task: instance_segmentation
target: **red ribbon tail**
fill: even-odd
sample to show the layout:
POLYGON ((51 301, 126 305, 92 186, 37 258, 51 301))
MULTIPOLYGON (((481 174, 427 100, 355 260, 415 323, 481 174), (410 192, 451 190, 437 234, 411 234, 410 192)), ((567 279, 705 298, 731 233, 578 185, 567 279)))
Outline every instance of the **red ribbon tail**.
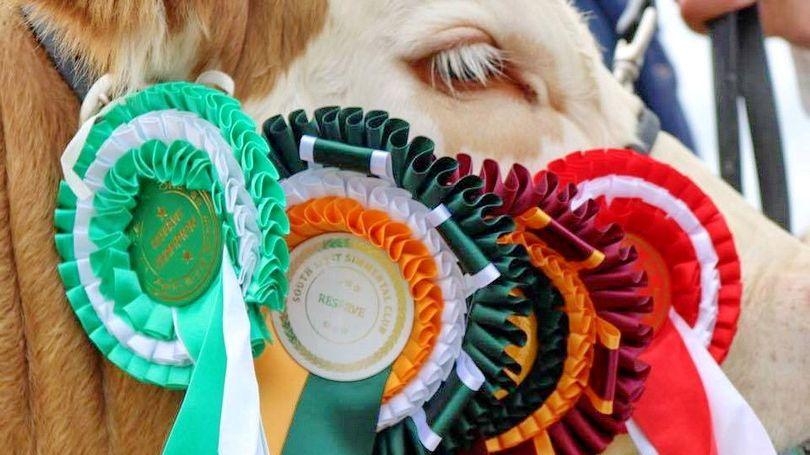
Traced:
POLYGON ((643 353, 640 358, 652 367, 647 379, 644 393, 636 404, 633 419, 659 453, 669 455, 694 455, 698 454, 717 455, 717 449, 708 400, 698 371, 679 333, 668 318, 660 328, 648 350, 643 353))

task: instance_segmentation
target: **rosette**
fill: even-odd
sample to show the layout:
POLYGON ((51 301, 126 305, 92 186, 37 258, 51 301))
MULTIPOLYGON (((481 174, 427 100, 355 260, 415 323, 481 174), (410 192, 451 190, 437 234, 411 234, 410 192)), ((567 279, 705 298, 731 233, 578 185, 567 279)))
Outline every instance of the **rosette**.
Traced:
MULTIPOLYGON (((541 345, 561 345, 545 359, 538 358, 516 390, 500 397, 497 404, 489 408, 480 420, 487 422, 480 427, 486 442, 477 449, 482 452, 537 453, 595 453, 603 450, 629 417, 642 389, 649 368, 637 358, 651 339, 651 329, 642 323, 642 319, 652 308, 651 299, 642 292, 646 279, 644 273, 634 269, 636 252, 621 244, 625 234, 616 224, 601 227, 596 224, 597 206, 589 201, 575 211, 571 202, 577 193, 572 185, 560 185, 552 173, 541 173, 533 180, 528 170, 516 164, 502 180, 497 161, 485 160, 480 172, 486 190, 500 195, 505 203, 497 211, 513 216, 517 225, 514 232, 503 237, 501 241, 524 245, 539 274, 548 280, 562 300, 561 309, 567 318, 557 318, 567 326, 547 333, 535 330, 527 335, 541 345), (550 362, 561 366, 552 378, 534 373, 550 362)), ((470 157, 460 154, 461 176, 473 172, 470 157)))
POLYGON ((265 444, 259 416, 258 395, 251 355, 260 353, 269 335, 260 307, 281 308, 286 290, 287 249, 283 237, 289 229, 277 172, 267 158, 267 145, 256 132, 253 121, 240 110, 239 102, 220 92, 195 84, 180 82, 155 85, 117 100, 85 123, 68 147, 62 161, 66 180, 61 182, 55 218, 57 248, 64 261, 58 266, 71 305, 90 339, 110 361, 139 380, 170 388, 189 388, 164 452, 168 453, 227 451, 262 453, 265 444))
POLYGON ((740 267, 732 236, 722 215, 708 196, 690 180, 669 166, 631 151, 619 150, 604 150, 572 154, 549 165, 549 170, 556 173, 562 181, 576 184, 581 192, 574 202, 577 206, 587 199, 597 199, 601 207, 600 218, 605 222, 618 221, 629 234, 629 240, 645 258, 644 264, 658 264, 660 268, 649 275, 665 281, 671 292, 657 292, 656 314, 667 314, 670 307, 683 317, 717 360, 721 362, 725 358, 734 336, 739 315, 742 290, 740 267))
POLYGON ((649 321, 656 329, 654 342, 640 357, 651 366, 644 394, 638 402, 627 430, 643 451, 651 447, 660 452, 683 451, 691 453, 740 453, 742 447, 762 454, 771 447, 763 428, 754 414, 717 365, 726 355, 736 330, 741 296, 740 267, 732 236, 722 215, 708 196, 688 178, 666 164, 628 150, 596 150, 575 153, 550 164, 548 169, 558 175, 561 181, 576 184, 579 192, 572 202, 575 207, 595 201, 600 207, 597 223, 619 223, 627 233, 625 244, 635 246, 640 256, 639 266, 650 278, 649 294, 654 296, 655 308, 649 321), (746 434, 746 442, 739 440, 742 434, 746 434), (728 428, 735 428, 734 434, 727 432, 728 428), (691 434, 687 441, 681 434, 691 434), (660 425, 664 418, 668 425, 660 425))
POLYGON ((508 352, 524 345, 525 337, 515 320, 529 315, 530 306, 521 289, 533 285, 533 271, 523 248, 497 243, 514 226, 510 218, 488 216, 501 201, 492 194, 481 195, 481 180, 476 177, 450 181, 458 166, 454 159, 433 157, 433 141, 420 136, 408 142, 408 123, 378 111, 329 107, 317 110, 312 120, 301 111, 292 112, 287 123, 281 115, 264 122, 264 133, 271 147, 270 158, 281 174, 292 230, 288 243, 291 250, 290 289, 286 310, 273 316, 273 327, 281 342, 257 360, 264 407, 283 412, 264 413, 264 423, 279 453, 403 453, 424 453, 436 449, 477 391, 493 394, 500 390, 513 390, 520 366, 508 352))

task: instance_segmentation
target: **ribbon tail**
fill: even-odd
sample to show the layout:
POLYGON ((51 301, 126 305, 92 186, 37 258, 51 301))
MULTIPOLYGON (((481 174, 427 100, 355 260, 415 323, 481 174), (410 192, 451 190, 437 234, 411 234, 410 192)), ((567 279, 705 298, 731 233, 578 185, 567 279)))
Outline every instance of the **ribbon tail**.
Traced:
POLYGON ((736 389, 707 350, 703 346, 684 320, 677 313, 671 312, 670 318, 683 339, 704 385, 710 408, 718 454, 723 455, 729 454, 740 455, 775 455, 776 451, 764 427, 750 406, 736 389))
POLYGON ((390 374, 390 367, 368 378, 351 382, 332 381, 310 373, 299 397, 293 418, 281 451, 281 455, 316 454, 343 455, 368 454, 372 453, 376 432, 376 427, 385 384, 390 374))
POLYGON ((177 417, 163 451, 163 455, 200 454, 268 454, 267 446, 260 418, 258 387, 252 359, 249 322, 241 290, 226 251, 224 251, 220 280, 212 289, 202 306, 210 306, 204 311, 184 308, 178 311, 178 333, 194 355, 193 346, 200 346, 189 386, 177 417), (184 327, 207 327, 205 334, 198 334, 192 330, 182 333, 184 327))
POLYGON ((652 367, 646 390, 638 404, 633 419, 628 425, 628 432, 642 455, 704 453, 724 455, 740 455, 777 454, 763 426, 751 408, 725 375, 698 336, 674 310, 662 327, 649 351, 642 356, 652 367))
POLYGON ((659 455, 659 453, 638 425, 632 418, 626 422, 626 429, 639 455, 659 455))
POLYGON ((200 306, 211 306, 203 311, 191 311, 184 308, 176 311, 178 324, 178 334, 195 359, 195 363, 190 382, 176 419, 163 450, 163 455, 182 455, 187 453, 214 454, 218 451, 221 402, 218 398, 222 396, 224 385, 224 372, 225 351, 222 336, 222 300, 220 296, 222 284, 220 279, 200 306), (183 327, 208 327, 204 334, 199 334, 192 330, 183 333, 183 327), (194 346, 199 346, 199 350, 195 352, 194 346), (198 344, 191 341, 202 340, 198 344))
MULTIPOLYGON (((226 358, 225 377, 219 431, 219 454, 265 454, 267 445, 261 421, 259 391, 254 365, 250 337, 250 324, 241 288, 231 264, 223 260, 222 270, 223 290, 223 317, 222 328, 226 358)), ((227 258, 227 250, 222 255, 227 258)))
POLYGON ((264 424, 260 423, 260 432, 258 436, 256 455, 269 455, 270 451, 263 425, 264 424))
POLYGON ((670 320, 665 320, 648 349, 640 356, 641 360, 649 364, 651 368, 645 386, 644 393, 636 404, 633 414, 633 425, 628 425, 629 433, 639 449, 646 448, 642 453, 646 455, 659 452, 668 455, 717 454, 709 405, 700 376, 682 337, 670 320))

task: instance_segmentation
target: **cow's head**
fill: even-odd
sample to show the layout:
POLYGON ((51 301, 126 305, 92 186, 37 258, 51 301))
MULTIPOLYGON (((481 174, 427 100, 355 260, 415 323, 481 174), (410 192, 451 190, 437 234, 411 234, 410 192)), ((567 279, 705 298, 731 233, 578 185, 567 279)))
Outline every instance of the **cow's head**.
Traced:
POLYGON ((507 162, 518 161, 537 168, 549 158, 573 149, 601 145, 623 145, 632 141, 639 105, 617 85, 601 63, 597 48, 579 15, 562 0, 454 1, 409 1, 363 2, 340 0, 330 2, 324 26, 268 93, 256 92, 246 86, 247 109, 261 118, 299 106, 311 109, 329 103, 385 109, 412 122, 417 132, 436 138, 445 154, 462 150, 495 157, 507 162))
MULTIPOLYGON (((64 52, 77 52, 94 75, 112 72, 121 91, 159 80, 192 79, 205 69, 219 69, 234 76, 238 96, 257 121, 298 108, 312 109, 331 104, 386 110, 412 123, 413 131, 436 139, 439 153, 452 154, 461 151, 498 159, 504 167, 518 161, 533 170, 573 149, 632 144, 641 103, 621 87, 601 64, 598 49, 581 16, 564 0, 245 0, 223 1, 199 0, 124 2, 112 8, 101 0, 30 0, 28 17, 61 34, 64 52)), ((810 251, 757 213, 678 144, 663 135, 653 156, 671 164, 700 184, 727 216, 740 250, 747 292, 740 333, 725 370, 758 412, 779 446, 800 441, 810 424, 804 401, 794 399, 810 393, 807 377, 810 363, 802 350, 807 344, 810 251)))
POLYGON ((633 141, 640 103, 620 87, 601 63, 598 49, 581 16, 563 0, 433 1, 393 0, 384 1, 310 0, 263 2, 157 2, 130 10, 93 9, 93 1, 84 6, 45 3, 31 14, 35 18, 66 17, 55 27, 66 32, 65 44, 80 53, 97 72, 113 71, 123 88, 162 79, 188 78, 205 69, 222 69, 236 77, 237 93, 258 120, 297 108, 313 109, 327 104, 356 105, 368 109, 384 109, 413 123, 414 131, 436 139, 444 153, 467 152, 499 158, 504 163, 521 162, 533 169, 569 150, 604 145, 621 146, 633 141), (48 8, 72 8, 82 20, 55 13, 48 8))

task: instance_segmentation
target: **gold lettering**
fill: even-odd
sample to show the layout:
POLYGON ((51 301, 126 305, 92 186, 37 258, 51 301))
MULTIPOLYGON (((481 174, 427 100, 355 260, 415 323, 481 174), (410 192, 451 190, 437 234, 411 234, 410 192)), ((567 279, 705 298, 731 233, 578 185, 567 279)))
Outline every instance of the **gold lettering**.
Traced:
POLYGON ((179 224, 182 217, 182 213, 180 209, 176 210, 165 220, 163 225, 153 237, 150 242, 151 247, 156 249, 164 242, 174 228, 179 224))
POLYGON ((156 260, 156 267, 164 267, 177 251, 185 242, 197 227, 197 218, 190 218, 169 242, 166 248, 158 256, 156 260))
POLYGON ((365 308, 361 306, 357 305, 339 297, 323 293, 319 293, 318 299, 318 303, 330 308, 339 309, 348 314, 356 317, 362 319, 365 317, 365 308))

